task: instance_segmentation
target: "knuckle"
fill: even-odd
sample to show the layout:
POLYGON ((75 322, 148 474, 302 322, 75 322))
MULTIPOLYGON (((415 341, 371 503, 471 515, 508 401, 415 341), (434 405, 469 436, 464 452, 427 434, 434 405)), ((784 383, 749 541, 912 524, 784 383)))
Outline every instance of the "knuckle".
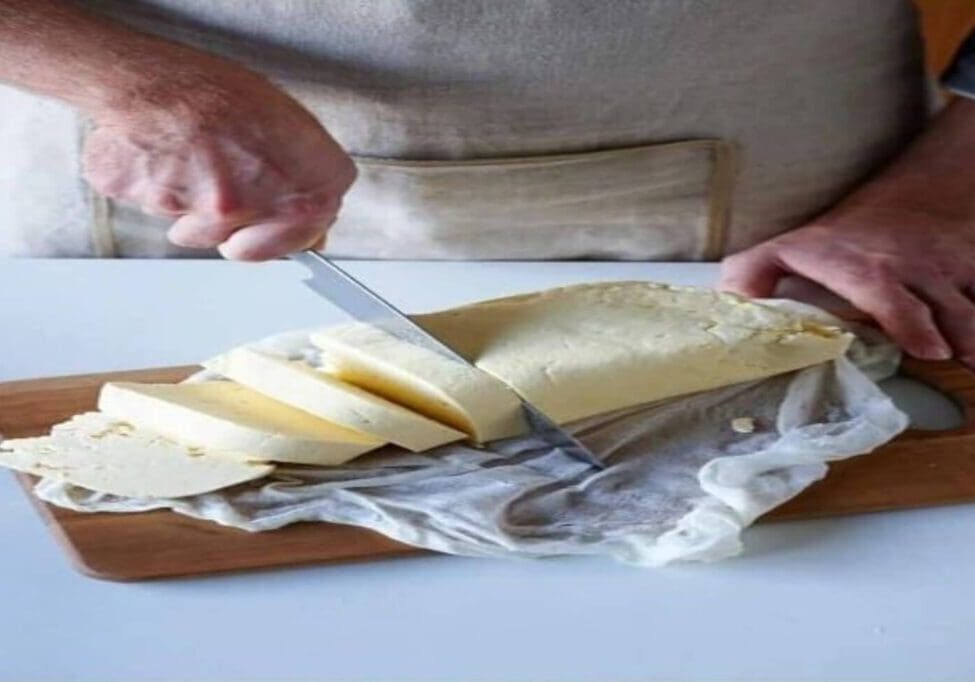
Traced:
POLYGON ((86 140, 82 156, 82 174, 84 178, 93 189, 99 193, 114 198, 122 198, 126 195, 128 187, 131 183, 125 171, 128 164, 115 141, 107 137, 100 129, 96 129, 86 140))
POLYGON ((185 213, 186 207, 182 201, 172 193, 166 192, 159 192, 152 196, 142 204, 142 209, 146 212, 163 216, 176 216, 185 213))
POLYGON ((721 264, 726 271, 731 271, 736 270, 741 267, 741 265, 744 261, 743 252, 740 252, 724 257, 721 264))
POLYGON ((937 333, 937 328, 928 309, 922 305, 912 304, 910 309, 895 308, 886 315, 886 319, 906 334, 919 337, 925 337, 937 333))
POLYGON ((106 197, 117 199, 123 198, 125 193, 125 184, 118 178, 88 171, 84 173, 84 177, 89 186, 97 193, 106 197))
POLYGON ((236 193, 224 190, 215 193, 210 204, 211 213, 219 220, 226 220, 231 218, 240 213, 244 207, 236 193))
POLYGON ((918 322, 928 317, 927 308, 923 303, 905 293, 901 294, 883 287, 874 288, 869 299, 858 305, 881 323, 902 328, 913 328, 919 326, 918 322))
POLYGON ((316 222, 328 217, 336 212, 341 200, 340 196, 328 190, 321 190, 313 192, 301 193, 292 195, 278 202, 277 212, 291 222, 297 223, 308 222, 316 222))
POLYGON ((343 166, 338 175, 338 181, 342 192, 346 191, 355 181, 357 179, 359 172, 357 167, 353 160, 349 157, 346 157, 343 166))
POLYGON ((921 283, 933 283, 945 281, 945 275, 937 265, 921 261, 912 263, 908 271, 910 275, 911 280, 921 283))
POLYGON ((128 193, 129 183, 124 175, 116 169, 100 160, 86 160, 83 166, 82 173, 86 182, 98 193, 111 198, 124 198, 128 193))
POLYGON ((930 321, 930 310, 924 302, 906 292, 899 292, 884 299, 888 311, 893 314, 903 314, 915 318, 922 317, 930 321))
POLYGON ((905 273, 905 269, 898 258, 886 255, 880 256, 871 256, 866 258, 863 267, 865 276, 874 280, 885 281, 893 281, 898 279, 905 273))
POLYGON ((771 247, 762 245, 735 253, 725 257, 722 262, 725 267, 732 271, 738 271, 746 269, 755 263, 759 262, 771 256, 771 247))

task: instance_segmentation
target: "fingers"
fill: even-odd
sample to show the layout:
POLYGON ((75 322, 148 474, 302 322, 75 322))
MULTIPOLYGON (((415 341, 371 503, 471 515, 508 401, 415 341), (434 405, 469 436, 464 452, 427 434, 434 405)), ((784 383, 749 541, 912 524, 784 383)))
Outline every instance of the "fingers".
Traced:
POLYGON ((947 282, 941 282, 919 287, 920 293, 933 311, 936 322, 943 335, 951 346, 956 357, 969 366, 975 366, 975 302, 970 298, 947 282))
POLYGON ((261 223, 245 227, 234 232, 218 248, 222 256, 230 260, 247 261, 261 261, 276 258, 302 249, 315 247, 324 240, 324 228, 322 223, 305 223, 297 224, 287 221, 261 223))
POLYGON ((191 128, 183 131, 178 120, 160 134, 125 121, 101 123, 86 137, 83 169, 94 190, 154 215, 177 218, 167 233, 171 243, 190 248, 218 248, 225 257, 240 260, 266 260, 304 247, 323 245, 325 230, 335 218, 343 195, 355 178, 355 164, 306 111, 298 130, 261 126, 259 135, 252 134, 256 127, 230 120, 222 134, 191 128))
POLYGON ((900 346, 908 353, 921 359, 942 360, 951 357, 951 347, 940 331, 930 307, 886 268, 871 267, 858 262, 854 264, 843 258, 807 258, 783 252, 780 257, 784 268, 793 273, 814 281, 847 300, 858 309, 866 313, 900 346))
POLYGON ((203 216, 195 213, 182 216, 172 225, 167 233, 168 240, 176 245, 191 248, 213 248, 224 242, 237 230, 247 224, 247 216, 222 218, 203 216))
POLYGON ((218 247, 221 254, 228 259, 246 261, 259 261, 277 258, 301 249, 310 248, 321 249, 324 245, 326 231, 335 220, 341 201, 340 197, 326 191, 297 193, 282 197, 276 203, 273 217, 235 231, 218 247))
POLYGON ((907 352, 918 358, 932 360, 943 360, 952 357, 951 347, 935 321, 932 309, 922 300, 900 283, 889 282, 878 285, 862 283, 855 287, 843 285, 831 287, 849 300, 858 308, 869 314, 885 332, 907 352))
POLYGON ((773 249, 757 247, 723 259, 718 288, 724 291, 752 297, 767 297, 772 296, 780 279, 786 273, 777 262, 773 249))

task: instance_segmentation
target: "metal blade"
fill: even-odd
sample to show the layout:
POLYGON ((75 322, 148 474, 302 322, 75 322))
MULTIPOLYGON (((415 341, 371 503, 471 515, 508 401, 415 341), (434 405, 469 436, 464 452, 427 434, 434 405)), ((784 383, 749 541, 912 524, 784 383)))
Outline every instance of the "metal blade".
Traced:
MULTIPOLYGON (((449 346, 428 332, 395 307, 322 254, 312 250, 306 250, 290 254, 291 259, 307 267, 312 276, 305 280, 306 285, 327 300, 358 320, 383 329, 392 335, 411 344, 433 351, 449 359, 477 369, 472 363, 449 346)), ((533 434, 564 453, 599 469, 604 469, 606 465, 578 440, 550 419, 541 411, 519 395, 527 422, 533 434)))

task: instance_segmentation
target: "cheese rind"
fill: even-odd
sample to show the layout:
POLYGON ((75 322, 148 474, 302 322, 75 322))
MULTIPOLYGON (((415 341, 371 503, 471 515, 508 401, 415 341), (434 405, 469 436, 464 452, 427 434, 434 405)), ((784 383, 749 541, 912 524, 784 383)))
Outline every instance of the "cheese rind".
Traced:
POLYGON ((205 362, 205 367, 266 396, 316 416, 384 441, 390 442, 415 452, 423 451, 466 438, 465 434, 352 385, 343 382, 307 364, 247 348, 238 348, 205 362))
POLYGON ((167 498, 201 494, 259 478, 272 472, 274 467, 268 464, 242 461, 240 454, 204 451, 186 446, 160 435, 127 424, 100 413, 84 413, 53 427, 49 436, 7 440, 0 443, 0 465, 31 474, 60 480, 92 490, 121 496, 167 498))
MULTIPOLYGON (((579 285, 478 303, 436 313, 414 316, 416 321, 474 362, 482 370, 502 380, 560 424, 603 413, 691 393, 763 378, 834 359, 843 354, 853 337, 839 329, 753 301, 709 290, 644 282, 619 282, 579 285)), ((465 401, 478 394, 473 378, 439 369, 442 364, 421 356, 419 350, 379 330, 358 325, 317 332, 312 338, 339 368, 339 376, 372 387, 388 383, 401 393, 412 390, 414 399, 433 400, 445 394, 463 407, 472 418, 483 420, 495 407, 465 401)))
POLYGON ((384 445, 383 440, 345 428, 279 402, 231 381, 208 381, 199 383, 167 384, 107 383, 102 389, 99 400, 99 409, 113 417, 167 436, 187 445, 246 453, 255 460, 318 465, 337 465, 384 445))
POLYGON ((322 350, 328 371, 342 381, 355 385, 465 433, 477 442, 485 442, 524 433, 526 427, 519 397, 503 384, 484 372, 452 360, 430 350, 404 342, 378 328, 363 324, 355 324, 321 330, 311 335, 312 342, 322 350))

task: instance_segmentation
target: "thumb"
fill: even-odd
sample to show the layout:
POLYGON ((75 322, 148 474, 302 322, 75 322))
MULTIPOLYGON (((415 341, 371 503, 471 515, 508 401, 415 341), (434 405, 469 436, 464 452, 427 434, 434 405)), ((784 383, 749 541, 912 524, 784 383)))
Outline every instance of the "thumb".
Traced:
POLYGON ((772 296, 780 279, 787 273, 779 264, 772 249, 759 246, 725 258, 722 262, 720 279, 718 286, 720 290, 751 297, 767 297, 772 296))

